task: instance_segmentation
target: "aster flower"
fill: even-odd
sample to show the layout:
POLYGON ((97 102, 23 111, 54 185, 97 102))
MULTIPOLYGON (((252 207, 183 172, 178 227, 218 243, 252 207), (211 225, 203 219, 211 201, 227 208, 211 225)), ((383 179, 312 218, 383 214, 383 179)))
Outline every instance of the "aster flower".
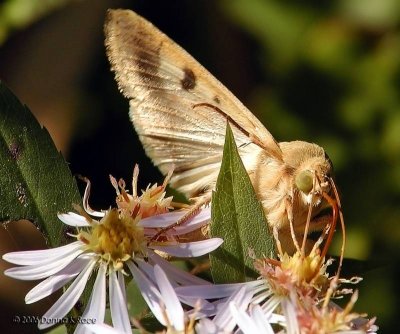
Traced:
MULTIPOLYGON (((159 296, 154 287, 158 279, 152 268, 153 264, 162 267, 175 286, 186 283, 195 284, 209 284, 209 283, 177 269, 161 257, 157 252, 175 257, 194 257, 206 254, 219 246, 223 241, 217 238, 190 242, 180 242, 181 237, 207 223, 210 218, 210 208, 204 208, 182 226, 177 226, 164 232, 161 239, 153 240, 160 230, 169 226, 185 215, 185 211, 167 212, 172 200, 166 199, 164 193, 166 182, 161 186, 150 186, 138 197, 135 187, 133 194, 129 196, 121 180, 117 188, 117 208, 101 212, 92 210, 88 204, 90 183, 87 184, 84 199, 84 210, 77 208, 80 214, 71 212, 57 215, 64 224, 77 228, 77 234, 72 236, 77 240, 70 244, 52 249, 23 252, 16 252, 5 254, 2 259, 21 266, 6 270, 5 275, 22 280, 34 280, 45 279, 25 295, 26 303, 32 303, 45 297, 74 280, 60 298, 43 316, 39 325, 40 330, 52 326, 61 321, 74 306, 80 297, 92 273, 97 271, 96 277, 91 296, 82 317, 100 324, 104 321, 107 285, 112 322, 115 329, 127 333, 132 332, 126 305, 125 286, 125 277, 130 273, 140 288, 151 309, 156 314, 160 308, 154 301, 154 296, 159 296), (91 217, 101 217, 100 221, 91 217)), ((135 167, 133 185, 137 184, 138 169, 135 167)), ((77 333, 84 332, 85 328, 79 324, 76 329, 77 333)), ((195 303, 191 298, 184 299, 189 305, 195 303)))
POLYGON ((225 300, 241 287, 251 298, 246 309, 240 309, 233 303, 229 302, 229 308, 234 321, 244 333, 271 333, 272 327, 274 332, 296 334, 351 333, 375 333, 378 329, 374 324, 375 319, 367 320, 365 315, 351 312, 358 295, 351 289, 339 289, 340 285, 346 283, 357 284, 361 278, 344 279, 337 276, 330 277, 327 272, 327 268, 333 260, 326 260, 321 256, 319 247, 323 240, 321 236, 307 256, 301 249, 291 256, 282 252, 277 236, 275 235, 279 253, 279 260, 266 258, 255 260, 254 265, 260 276, 258 280, 243 283, 231 284, 222 284, 210 286, 183 286, 176 289, 178 296, 182 297, 201 298, 208 300, 219 298, 225 300), (337 306, 332 300, 345 294, 352 294, 351 299, 344 309, 337 306))

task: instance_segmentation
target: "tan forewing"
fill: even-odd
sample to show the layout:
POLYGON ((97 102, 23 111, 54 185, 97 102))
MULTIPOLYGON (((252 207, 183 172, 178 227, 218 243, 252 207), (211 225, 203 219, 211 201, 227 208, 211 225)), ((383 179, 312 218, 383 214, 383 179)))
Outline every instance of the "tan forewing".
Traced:
POLYGON ((191 196, 201 191, 215 181, 219 169, 227 120, 230 121, 238 146, 246 146, 241 150, 241 155, 251 154, 256 143, 264 149, 266 154, 274 159, 282 160, 281 150, 272 136, 255 116, 228 90, 184 50, 150 23, 132 11, 126 10, 109 10, 105 27, 107 52, 120 89, 130 100, 130 114, 136 130, 148 154, 164 174, 171 166, 175 166, 175 174, 171 184, 191 196))

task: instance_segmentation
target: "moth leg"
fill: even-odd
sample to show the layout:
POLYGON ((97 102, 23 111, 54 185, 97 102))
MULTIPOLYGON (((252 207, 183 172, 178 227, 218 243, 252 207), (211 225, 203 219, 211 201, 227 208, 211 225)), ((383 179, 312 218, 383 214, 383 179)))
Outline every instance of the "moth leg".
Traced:
POLYGON ((199 213, 202 206, 209 203, 211 200, 211 193, 210 195, 206 194, 206 195, 193 199, 196 202, 191 206, 189 206, 189 210, 179 219, 174 223, 170 225, 167 227, 163 228, 153 236, 149 242, 150 243, 153 241, 157 240, 160 236, 171 229, 181 225, 185 223, 190 219, 195 216, 199 213))
POLYGON ((300 247, 297 238, 296 233, 294 228, 293 213, 293 196, 286 196, 285 201, 285 208, 286 210, 289 223, 291 237, 296 251, 300 252, 300 247))

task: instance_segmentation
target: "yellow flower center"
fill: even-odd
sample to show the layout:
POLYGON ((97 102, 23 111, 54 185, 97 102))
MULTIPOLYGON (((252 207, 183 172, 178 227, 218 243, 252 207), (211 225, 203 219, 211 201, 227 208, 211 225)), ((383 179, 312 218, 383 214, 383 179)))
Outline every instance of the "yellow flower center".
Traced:
POLYGON ((90 231, 81 231, 77 237, 87 245, 87 249, 98 254, 104 260, 108 263, 112 262, 115 269, 122 269, 123 262, 133 257, 138 253, 144 253, 144 247, 146 243, 143 228, 137 225, 140 219, 140 216, 134 219, 129 216, 120 216, 117 209, 110 209, 101 220, 99 224, 93 225, 90 231))
POLYGON ((298 282, 299 283, 304 282, 309 283, 320 271, 320 256, 314 252, 311 252, 307 257, 299 253, 301 252, 297 252, 292 256, 290 256, 285 253, 281 259, 281 266, 282 270, 291 272, 298 282))

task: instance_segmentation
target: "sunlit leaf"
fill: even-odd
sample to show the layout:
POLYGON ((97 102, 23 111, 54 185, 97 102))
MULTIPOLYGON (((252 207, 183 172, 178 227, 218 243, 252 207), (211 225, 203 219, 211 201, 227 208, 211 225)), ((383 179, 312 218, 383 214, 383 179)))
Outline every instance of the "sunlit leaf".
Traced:
POLYGON ((241 160, 235 143, 232 131, 228 123, 222 163, 216 186, 216 190, 213 194, 212 203, 212 213, 211 236, 224 238, 223 245, 211 254, 211 272, 215 283, 238 282, 243 282, 250 278, 255 279, 257 275, 253 268, 253 259, 249 253, 253 253, 256 257, 269 256, 275 254, 273 236, 269 230, 265 216, 261 205, 257 198, 249 177, 241 160))

